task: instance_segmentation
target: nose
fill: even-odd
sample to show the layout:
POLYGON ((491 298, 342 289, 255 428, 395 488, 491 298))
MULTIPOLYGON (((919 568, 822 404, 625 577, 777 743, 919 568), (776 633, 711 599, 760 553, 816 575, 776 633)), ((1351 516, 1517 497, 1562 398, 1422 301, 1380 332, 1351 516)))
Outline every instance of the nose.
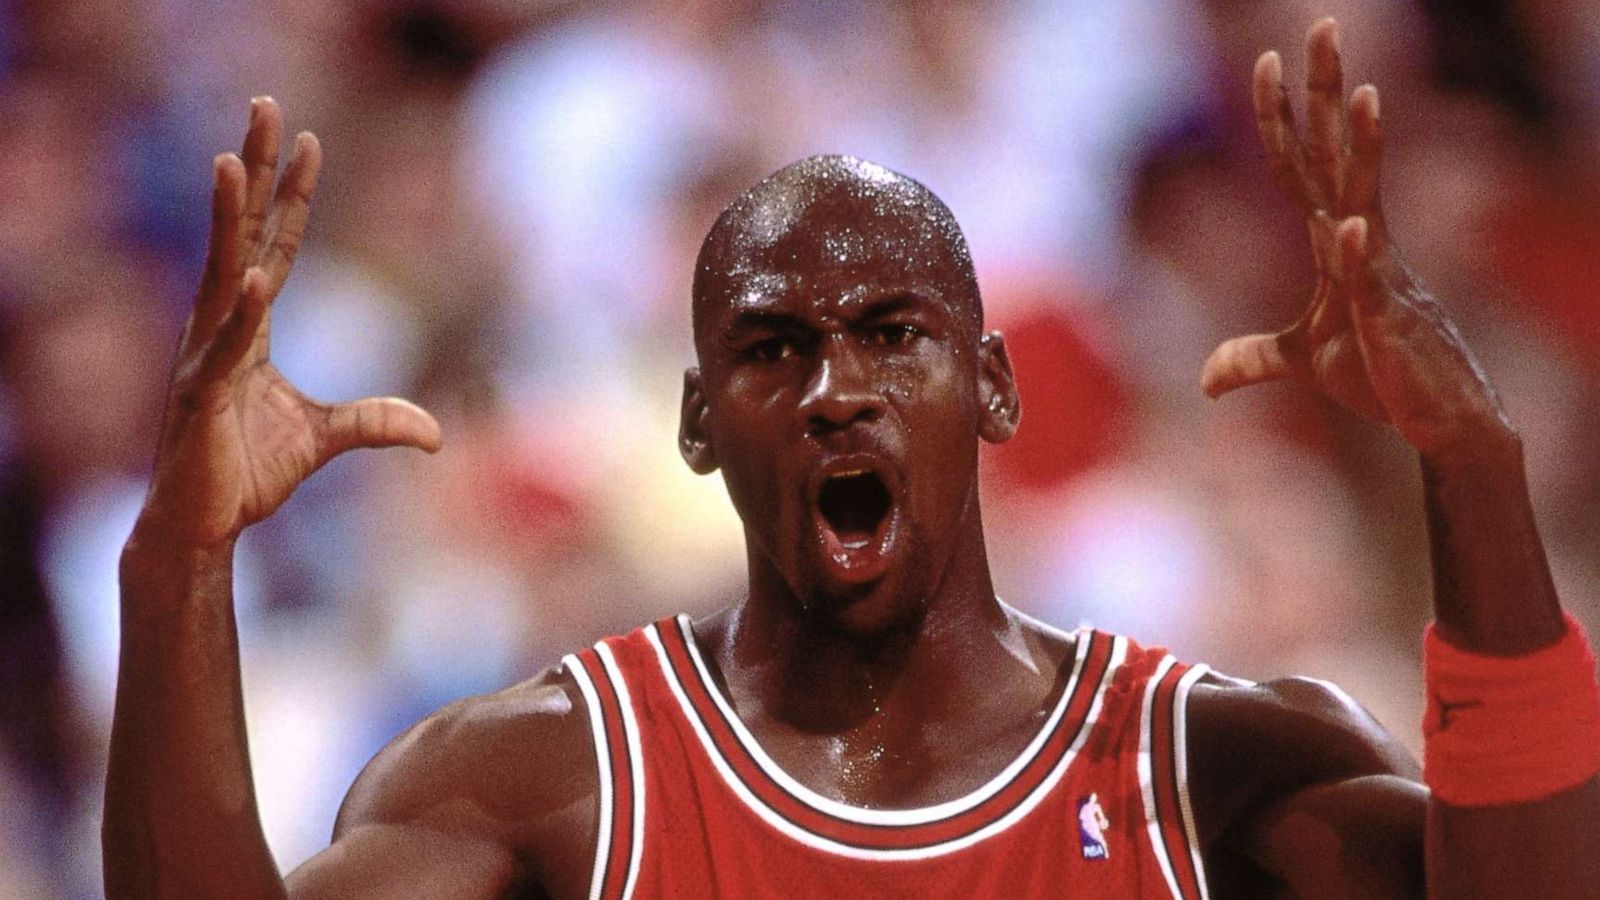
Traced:
POLYGON ((880 417, 884 410, 884 398, 872 383, 870 366, 860 358, 860 353, 846 336, 835 334, 824 339, 816 357, 817 363, 798 408, 802 426, 807 435, 818 436, 844 429, 857 422, 870 422, 880 417))

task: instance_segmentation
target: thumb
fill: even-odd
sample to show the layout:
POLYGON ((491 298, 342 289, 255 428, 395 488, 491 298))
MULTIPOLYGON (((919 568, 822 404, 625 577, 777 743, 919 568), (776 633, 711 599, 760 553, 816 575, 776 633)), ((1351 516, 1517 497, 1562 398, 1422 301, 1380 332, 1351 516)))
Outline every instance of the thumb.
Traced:
POLYGON ((1295 370, 1284 353, 1282 335, 1256 334, 1228 340, 1217 347, 1202 366, 1201 387, 1205 394, 1213 399, 1238 388, 1291 377, 1295 370))
POLYGON ((433 453, 442 446, 442 429, 432 415, 409 401, 393 397, 366 399, 338 404, 331 407, 320 441, 324 461, 352 449, 407 446, 433 453))

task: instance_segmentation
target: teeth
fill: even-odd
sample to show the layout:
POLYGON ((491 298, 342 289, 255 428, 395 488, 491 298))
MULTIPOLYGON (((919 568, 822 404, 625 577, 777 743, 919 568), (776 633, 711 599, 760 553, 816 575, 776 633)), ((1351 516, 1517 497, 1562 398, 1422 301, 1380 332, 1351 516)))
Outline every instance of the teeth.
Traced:
POLYGON ((856 550, 861 549, 867 546, 869 542, 866 538, 858 541, 843 542, 842 545, 845 549, 852 550, 856 550))
POLYGON ((870 474, 871 470, 867 468, 856 469, 841 471, 833 473, 830 477, 835 478, 852 477, 870 474))

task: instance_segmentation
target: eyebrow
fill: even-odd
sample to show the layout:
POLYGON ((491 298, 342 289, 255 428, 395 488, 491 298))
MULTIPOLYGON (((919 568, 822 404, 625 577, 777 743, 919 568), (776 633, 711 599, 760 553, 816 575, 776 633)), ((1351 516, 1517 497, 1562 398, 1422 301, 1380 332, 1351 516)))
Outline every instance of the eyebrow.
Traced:
POLYGON ((888 316, 909 309, 920 309, 930 306, 926 299, 919 294, 901 291, 871 301, 868 305, 866 311, 860 316, 860 320, 869 320, 888 316))
POLYGON ((734 338, 744 333, 757 331, 786 332, 802 330, 805 326, 800 318, 791 314, 764 310, 757 308, 751 308, 738 311, 734 318, 722 331, 724 339, 734 338))
MULTIPOLYGON (((722 331, 723 339, 730 339, 751 331, 787 332, 806 330, 809 326, 802 316, 782 310, 783 302, 768 296, 741 299, 733 305, 734 317, 722 331)), ((883 295, 868 302, 866 308, 854 321, 869 322, 907 311, 932 315, 942 319, 948 318, 949 313, 942 303, 937 302, 920 292, 912 290, 897 290, 883 295)))
POLYGON ((859 321, 868 322, 902 312, 930 315, 940 320, 949 320, 950 310, 945 303, 916 290, 903 290, 887 294, 869 302, 867 308, 859 318, 859 321))

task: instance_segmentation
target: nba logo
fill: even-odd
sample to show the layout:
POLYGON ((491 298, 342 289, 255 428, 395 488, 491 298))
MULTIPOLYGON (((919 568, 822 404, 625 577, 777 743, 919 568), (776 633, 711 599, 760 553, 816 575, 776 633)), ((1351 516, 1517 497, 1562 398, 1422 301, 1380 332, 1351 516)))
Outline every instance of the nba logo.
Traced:
POLYGON ((1083 858, 1088 859, 1101 860, 1109 858, 1109 850, 1104 830, 1110 827, 1110 823, 1098 800, 1097 794, 1092 794, 1077 801, 1080 841, 1083 858))

